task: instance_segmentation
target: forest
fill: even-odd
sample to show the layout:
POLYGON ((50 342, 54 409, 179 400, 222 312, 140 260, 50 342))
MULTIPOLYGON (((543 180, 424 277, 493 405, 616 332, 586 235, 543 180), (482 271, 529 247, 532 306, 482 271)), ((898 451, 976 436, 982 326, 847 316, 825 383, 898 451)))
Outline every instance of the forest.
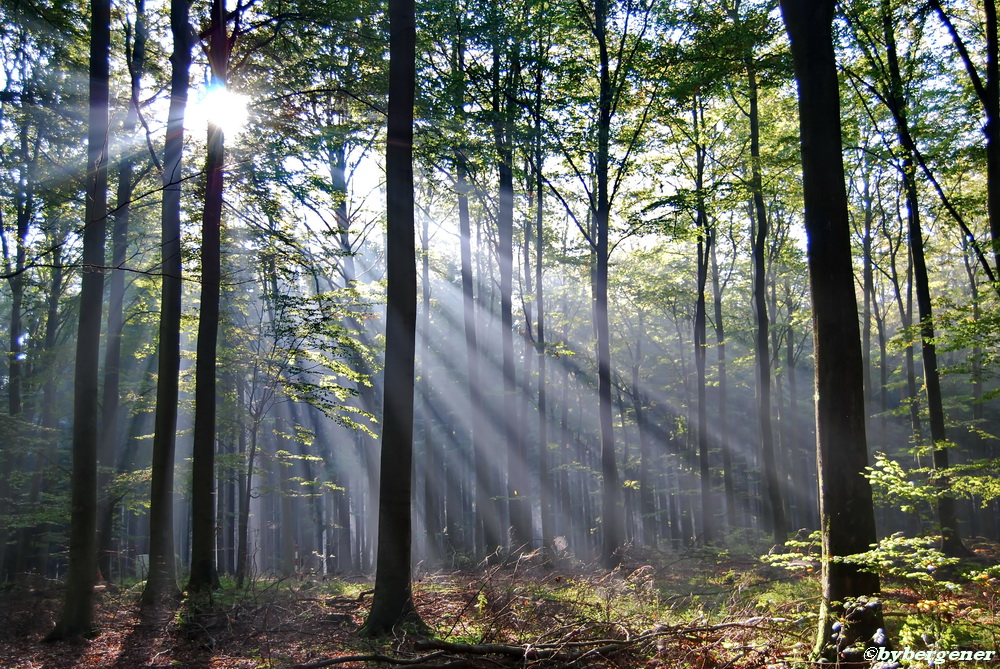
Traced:
POLYGON ((989 667, 1000 640, 1000 54, 996 0, 251 0, 2 0, 0 108, 0 558, 0 667, 283 667, 287 666, 594 667, 927 666, 930 661, 989 667))

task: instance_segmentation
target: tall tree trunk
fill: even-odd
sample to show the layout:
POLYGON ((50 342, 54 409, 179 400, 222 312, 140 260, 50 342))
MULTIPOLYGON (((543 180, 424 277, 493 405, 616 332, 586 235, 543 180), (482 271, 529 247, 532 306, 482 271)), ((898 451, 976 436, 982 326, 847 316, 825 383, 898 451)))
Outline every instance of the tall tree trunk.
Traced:
POLYGON ((498 158, 499 196, 497 217, 501 310, 501 336, 504 416, 502 433, 503 443, 507 450, 507 503, 511 529, 511 549, 517 552, 529 547, 532 534, 532 523, 528 489, 527 471, 523 439, 517 428, 518 401, 514 359, 512 298, 513 276, 513 219, 514 215, 513 150, 512 141, 514 104, 508 99, 519 68, 519 59, 516 49, 510 58, 510 72, 501 78, 503 61, 499 35, 495 33, 493 51, 493 79, 494 143, 498 158))
POLYGON ((444 459, 439 452, 440 447, 434 441, 433 430, 430 373, 430 364, 433 354, 431 346, 430 319, 431 298, 429 256, 429 232, 430 216, 423 216, 421 240, 422 344, 422 371, 420 385, 422 434, 424 445, 424 505, 428 558, 438 558, 441 554, 443 544, 441 532, 443 527, 442 500, 442 485, 445 480, 444 473, 444 459))
POLYGON ((766 207, 764 202, 760 158, 758 99, 756 73, 753 63, 749 61, 745 63, 750 94, 749 113, 751 140, 751 188, 755 221, 755 231, 753 243, 753 277, 754 311, 756 319, 755 353, 757 365, 757 404, 764 478, 764 489, 773 541, 778 545, 783 545, 787 537, 786 521, 780 483, 775 457, 774 433, 771 412, 771 381, 769 331, 769 319, 767 307, 767 272, 765 266, 769 225, 766 207))
POLYGON ((726 504, 726 522, 729 529, 735 529, 738 525, 733 470, 732 450, 729 443, 728 414, 728 387, 726 341, 722 302, 723 283, 720 275, 717 257, 717 243, 713 243, 709 250, 712 278, 716 344, 718 393, 717 397, 718 415, 718 431, 722 454, 723 481, 726 504))
MULTIPOLYGON (((933 466, 938 472, 949 467, 948 446, 934 335, 933 314, 920 218, 915 163, 916 146, 911 135, 895 37, 895 18, 888 0, 882 0, 881 7, 889 78, 887 102, 896 124, 897 137, 903 152, 903 178, 906 201, 909 244, 917 302, 922 354, 930 433, 933 451, 933 466)), ((954 498, 950 493, 948 479, 939 474, 935 482, 938 487, 937 512, 942 535, 942 549, 946 554, 958 556, 969 554, 960 537, 954 498)))
POLYGON ((107 151, 110 126, 109 116, 110 44, 111 0, 91 0, 89 117, 83 263, 74 389, 72 444, 71 517, 65 603, 60 620, 47 637, 51 640, 95 635, 93 584, 96 572, 97 468, 99 397, 98 369, 104 277, 108 174, 107 151))
POLYGON ((387 239, 387 296, 384 401, 381 451, 378 543, 375 591, 371 609, 363 628, 365 635, 388 635, 399 621, 417 616, 413 603, 410 567, 411 551, 411 514, 414 371, 416 313, 416 284, 413 173, 412 163, 416 49, 415 0, 389 0, 390 45, 388 126, 386 156, 387 239))
POLYGON ((862 326, 862 349, 864 357, 863 366, 866 406, 866 433, 871 441, 870 407, 873 403, 874 393, 871 365, 872 306, 875 300, 874 289, 874 268, 872 258, 872 230, 873 216, 872 199, 870 182, 867 173, 864 178, 862 197, 864 208, 864 214, 862 246, 862 278, 863 308, 861 320, 862 326))
MULTIPOLYGON (((225 144, 223 128, 210 122, 208 127, 205 204, 202 220, 202 237, 201 260, 202 273, 196 365, 195 409, 192 459, 192 538, 191 571, 187 589, 193 592, 210 590, 218 584, 215 563, 215 520, 211 511, 214 507, 216 404, 216 368, 220 305, 221 259, 221 232, 224 179, 225 144)), ((226 25, 226 12, 223 0, 213 0, 208 56, 212 74, 212 86, 225 89, 228 82, 228 63, 231 44, 226 25)))
POLYGON ((148 578, 141 598, 146 605, 179 595, 176 583, 173 534, 173 500, 174 458, 178 409, 180 357, 180 328, 182 301, 181 202, 183 131, 191 56, 191 48, 188 0, 170 0, 170 19, 174 45, 172 58, 171 93, 163 165, 163 195, 161 217, 161 306, 159 327, 157 385, 149 519, 150 537, 148 578))
POLYGON ((540 63, 535 72, 535 96, 533 113, 535 126, 534 146, 535 226, 535 298, 537 314, 536 348, 538 361, 537 400, 539 423, 538 430, 539 459, 539 496, 542 543, 544 547, 550 547, 554 536, 552 515, 547 406, 547 360, 543 279, 544 245, 544 180, 542 172, 543 155, 542 136, 543 69, 540 63))
MULTIPOLYGON (((107 342, 105 352, 104 379, 99 460, 99 466, 104 469, 99 474, 99 488, 98 547, 98 570, 106 580, 111 578, 112 534, 114 511, 119 500, 110 486, 112 468, 117 468, 116 455, 119 439, 118 428, 120 408, 119 388, 124 315, 123 308, 125 285, 124 266, 126 262, 129 222, 133 189, 134 153, 129 147, 119 162, 116 204, 112 240, 112 270, 109 280, 109 306, 107 320, 107 342)), ((136 0, 135 36, 129 60, 131 83, 129 108, 122 129, 124 137, 133 139, 138 119, 142 75, 144 71, 147 35, 144 0, 136 0)))
POLYGON ((532 411, 532 368, 535 340, 532 302, 530 298, 534 291, 532 269, 532 254, 534 222, 530 214, 534 191, 530 178, 527 185, 528 213, 523 222, 522 231, 522 271, 521 300, 524 325, 522 336, 523 350, 522 359, 521 388, 518 394, 519 414, 518 433, 519 449, 522 460, 520 471, 523 488, 519 491, 525 498, 520 503, 525 507, 527 536, 525 544, 529 551, 533 546, 535 539, 532 520, 533 516, 533 500, 530 470, 531 436, 534 432, 529 429, 529 417, 532 411))
POLYGON ((865 552, 876 539, 872 494, 868 480, 863 475, 868 462, 865 432, 862 358, 850 243, 850 229, 841 140, 839 90, 832 31, 835 0, 781 0, 781 9, 790 40, 798 89, 804 198, 814 332, 817 442, 823 555, 822 598, 816 653, 828 654, 832 638, 834 617, 845 616, 846 620, 832 646, 837 659, 863 663, 860 652, 848 650, 856 643, 866 645, 883 625, 880 606, 865 606, 859 598, 875 597, 880 589, 878 575, 863 571, 853 564, 830 559, 865 552), (843 610, 847 601, 855 602, 849 610, 843 610))
MULTIPOLYGON (((465 339, 470 420, 469 435, 475 482, 475 523, 473 544, 477 555, 492 553, 502 543, 500 521, 495 512, 493 501, 491 465, 486 444, 478 427, 483 415, 479 368, 479 352, 477 335, 476 306, 472 249, 472 235, 468 194, 471 187, 468 181, 467 160, 464 147, 458 147, 453 151, 456 175, 456 194, 458 206, 460 234, 461 276, 463 300, 463 318, 465 339)), ((457 119, 462 122, 464 115, 465 85, 464 74, 464 39, 460 23, 456 29, 455 43, 453 53, 453 70, 455 78, 453 109, 457 119)))
MULTIPOLYGON (((657 548, 659 535, 656 514, 652 443, 650 438, 645 405, 645 396, 641 389, 639 376, 641 357, 641 334, 636 343, 636 357, 631 372, 631 394, 636 421, 640 448, 639 495, 640 523, 643 546, 657 548)), ((638 329, 643 330, 641 316, 638 329)))
POLYGON ((611 397, 611 369, 608 303, 608 282, 610 203, 609 187, 610 131, 612 112, 613 84, 611 77, 607 30, 609 8, 608 0, 594 0, 594 14, 593 33, 598 45, 600 66, 599 75, 600 79, 598 113, 596 170, 597 188, 593 217, 596 236, 595 250, 596 259, 594 275, 594 309, 597 346, 598 380, 598 403, 601 443, 602 511, 601 515, 603 524, 601 562, 605 568, 613 568, 621 562, 620 549, 623 542, 623 518, 622 497, 616 460, 611 397))
POLYGON ((706 544, 713 543, 715 536, 711 473, 709 454, 706 360, 707 356, 706 291, 711 249, 713 245, 714 232, 709 227, 704 195, 704 176, 707 151, 700 139, 703 122, 703 103, 700 96, 696 96, 693 103, 692 116, 696 158, 695 190, 696 194, 696 226, 698 231, 697 254, 697 284, 694 326, 694 352, 697 380, 697 434, 699 473, 700 477, 702 526, 701 541, 706 544))
MULTIPOLYGON (((258 453, 262 418, 256 410, 250 417, 249 435, 244 436, 247 430, 243 430, 239 441, 240 453, 244 455, 245 470, 240 473, 238 488, 239 505, 237 523, 237 538, 238 542, 236 566, 236 583, 238 588, 243 587, 245 580, 251 576, 249 560, 251 554, 250 547, 249 522, 255 463, 258 453)), ((244 399, 246 395, 245 384, 241 378, 237 380, 237 396, 244 399)), ((243 408, 238 405, 237 410, 242 413, 243 408)))

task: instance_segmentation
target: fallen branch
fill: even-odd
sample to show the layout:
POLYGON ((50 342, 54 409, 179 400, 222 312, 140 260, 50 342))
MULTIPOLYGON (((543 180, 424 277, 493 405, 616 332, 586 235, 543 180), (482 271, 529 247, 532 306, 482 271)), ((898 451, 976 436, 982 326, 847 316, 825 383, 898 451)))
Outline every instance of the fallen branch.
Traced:
POLYGON ((609 656, 630 647, 636 646, 644 642, 670 636, 684 636, 713 632, 731 628, 762 629, 773 629, 758 625, 768 619, 760 617, 738 622, 728 622, 710 625, 688 627, 680 626, 663 626, 628 639, 600 639, 569 641, 557 643, 519 644, 488 643, 476 644, 460 643, 431 639, 417 641, 414 646, 418 650, 426 650, 435 649, 455 654, 474 655, 498 655, 506 657, 531 660, 556 660, 560 662, 573 662, 591 655, 609 656))
POLYGON ((523 645, 491 643, 483 644, 471 644, 432 640, 420 640, 414 644, 417 649, 430 649, 435 648, 459 654, 476 655, 500 655, 513 658, 533 660, 557 660, 561 662, 571 662, 588 655, 601 655, 606 656, 620 651, 626 647, 632 645, 634 641, 621 641, 577 642, 572 645, 583 649, 571 652, 564 650, 568 645, 556 647, 546 644, 535 645, 531 644, 523 645), (595 646, 595 642, 605 645, 595 646))
POLYGON ((312 662, 293 665, 295 669, 313 669, 351 662, 382 662, 397 665, 421 665, 431 660, 446 656, 446 652, 442 650, 422 656, 411 658, 401 658, 377 654, 342 656, 317 660, 312 662))

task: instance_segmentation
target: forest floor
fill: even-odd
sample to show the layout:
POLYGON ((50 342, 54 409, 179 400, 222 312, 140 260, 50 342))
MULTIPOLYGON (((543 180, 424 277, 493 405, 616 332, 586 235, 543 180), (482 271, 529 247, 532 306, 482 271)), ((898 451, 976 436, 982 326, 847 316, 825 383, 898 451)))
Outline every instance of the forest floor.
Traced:
MULTIPOLYGON (((414 602, 427 631, 411 628, 392 639, 370 640, 358 634, 371 602, 371 581, 361 577, 300 576, 257 580, 246 588, 225 587, 197 606, 189 601, 167 610, 141 615, 137 602, 140 587, 102 586, 98 596, 99 637, 81 643, 47 643, 42 640, 56 621, 64 593, 59 582, 31 578, 0 591, 0 668, 37 669, 179 667, 248 668, 340 666, 345 667, 468 667, 474 669, 513 667, 696 667, 700 669, 784 667, 800 664, 812 647, 819 596, 818 580, 807 558, 795 573, 763 564, 755 555, 735 555, 725 551, 690 550, 671 553, 631 553, 621 568, 610 572, 567 561, 542 562, 536 555, 508 565, 475 570, 422 572, 414 583, 414 602)), ((887 624, 900 645, 996 650, 1000 635, 1000 581, 982 578, 951 589, 932 583, 887 582, 883 588, 887 624)), ((984 544, 977 549, 980 564, 998 564, 998 547, 984 544)))

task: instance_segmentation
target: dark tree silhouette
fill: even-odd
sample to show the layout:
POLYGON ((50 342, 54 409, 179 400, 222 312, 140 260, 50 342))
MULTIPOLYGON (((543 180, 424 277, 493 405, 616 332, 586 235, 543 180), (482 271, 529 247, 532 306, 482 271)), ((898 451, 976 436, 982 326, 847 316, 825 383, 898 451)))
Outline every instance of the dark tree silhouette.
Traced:
MULTIPOLYGON (((211 122, 208 129, 205 202, 202 220, 202 274, 196 368, 195 410, 193 446, 192 517, 192 555, 189 591, 207 590, 218 584, 215 563, 215 544, 216 530, 214 485, 215 479, 216 396, 217 374, 216 366, 220 305, 221 255, 221 230, 225 147, 223 129, 211 122)), ((213 86, 223 88, 227 85, 229 52, 232 43, 227 34, 224 0, 213 0, 209 50, 213 86)))
POLYGON ((188 0, 171 0, 170 17, 174 46, 172 58, 171 95, 164 151, 161 223, 161 304, 158 344, 157 388, 153 447, 149 521, 150 529, 149 572, 142 599, 145 604, 155 603, 164 598, 177 596, 173 539, 173 484, 179 387, 180 353, 180 329, 182 290, 181 225, 181 199, 183 131, 191 57, 191 47, 188 0))
POLYGON ((872 494, 869 481, 862 475, 867 464, 863 370, 850 241, 850 229, 841 140, 839 89, 832 35, 835 0, 782 0, 781 9, 790 39, 798 88, 805 215, 814 328, 817 440, 823 556, 822 586, 823 593, 816 652, 843 654, 846 661, 862 661, 860 654, 847 650, 859 642, 863 646, 882 625, 881 609, 862 605, 861 599, 879 593, 879 577, 848 562, 827 559, 865 552, 876 539, 872 494), (834 613, 849 620, 831 646, 834 613))
POLYGON ((413 603, 410 567, 412 533, 411 508, 415 337, 417 292, 412 154, 415 81, 415 0, 389 0, 390 49, 388 119, 386 158, 387 237, 387 293, 383 420, 379 490, 379 520, 375 590, 372 607, 362 631, 368 635, 387 635, 401 620, 417 616, 413 603))
POLYGON ((72 438, 71 521, 65 605, 59 622, 49 635, 49 639, 76 638, 95 634, 93 588, 96 574, 97 470, 99 391, 98 368, 104 281, 103 272, 106 230, 108 173, 107 148, 109 129, 110 32, 111 12, 110 0, 91 0, 91 21, 89 115, 83 265, 74 386, 74 412, 72 438))

